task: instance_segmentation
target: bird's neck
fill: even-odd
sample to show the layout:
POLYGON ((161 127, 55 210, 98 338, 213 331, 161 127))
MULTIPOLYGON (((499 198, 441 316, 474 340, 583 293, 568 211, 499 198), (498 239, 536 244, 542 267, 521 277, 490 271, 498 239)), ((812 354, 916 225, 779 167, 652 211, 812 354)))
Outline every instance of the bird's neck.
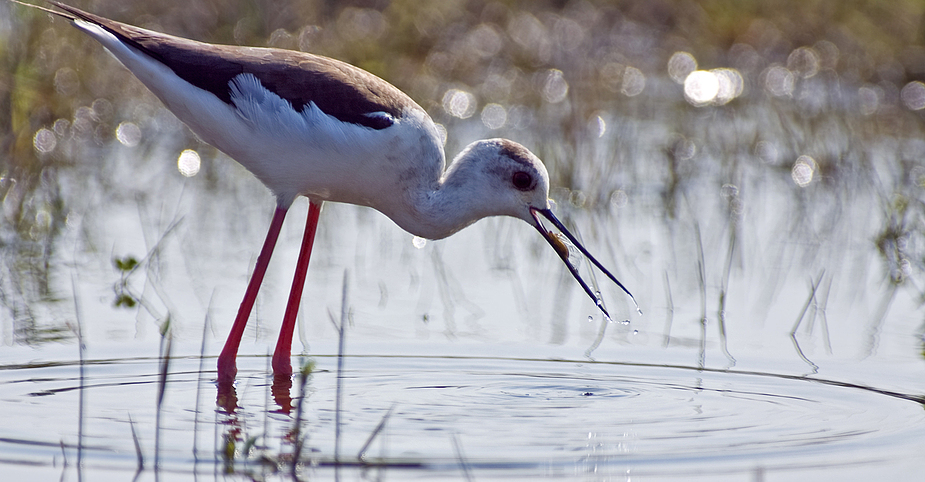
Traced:
POLYGON ((471 173, 471 164, 462 159, 456 159, 441 179, 437 182, 424 183, 405 192, 407 208, 394 213, 384 212, 397 224, 411 234, 429 239, 442 239, 455 233, 482 218, 496 214, 481 196, 477 196, 479 177, 471 173))

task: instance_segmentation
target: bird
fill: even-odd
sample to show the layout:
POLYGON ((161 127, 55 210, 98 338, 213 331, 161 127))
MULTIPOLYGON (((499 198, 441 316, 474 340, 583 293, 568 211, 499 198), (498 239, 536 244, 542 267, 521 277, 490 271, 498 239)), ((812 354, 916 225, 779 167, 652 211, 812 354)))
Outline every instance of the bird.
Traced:
POLYGON ((287 305, 271 365, 276 377, 290 377, 292 338, 320 213, 325 202, 348 203, 377 209, 410 234, 435 241, 449 236, 483 218, 502 215, 517 218, 534 227, 555 251, 575 279, 605 317, 611 318, 601 299, 581 277, 562 236, 544 226, 544 218, 632 299, 638 313, 642 314, 631 292, 584 247, 553 213, 549 197, 549 175, 541 160, 523 145, 508 139, 482 139, 466 146, 447 167, 441 137, 433 120, 414 100, 388 82, 351 64, 327 57, 291 50, 210 44, 145 29, 102 17, 56 1, 48 1, 55 9, 10 0, 65 18, 108 50, 178 118, 198 136, 245 167, 275 195, 276 205, 268 232, 230 332, 217 361, 217 382, 234 383, 237 351, 287 212, 298 196, 309 198, 306 226, 287 305))

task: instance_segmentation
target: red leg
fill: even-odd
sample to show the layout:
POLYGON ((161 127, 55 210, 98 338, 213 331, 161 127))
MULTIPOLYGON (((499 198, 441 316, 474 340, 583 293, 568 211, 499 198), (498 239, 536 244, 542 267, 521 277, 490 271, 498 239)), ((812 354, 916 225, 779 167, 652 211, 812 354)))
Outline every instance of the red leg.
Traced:
POLYGON ((291 348, 295 325, 302 294, 304 282, 307 272, 317 225, 323 202, 310 201, 310 205, 301 249, 288 302, 272 362, 273 371, 276 376, 288 376, 292 374, 291 361, 291 348))
POLYGON ((236 357, 239 345, 245 328, 276 243, 288 208, 277 207, 275 211, 263 246, 257 260, 255 270, 250 280, 230 333, 222 351, 218 358, 218 383, 232 383, 236 374, 236 357))

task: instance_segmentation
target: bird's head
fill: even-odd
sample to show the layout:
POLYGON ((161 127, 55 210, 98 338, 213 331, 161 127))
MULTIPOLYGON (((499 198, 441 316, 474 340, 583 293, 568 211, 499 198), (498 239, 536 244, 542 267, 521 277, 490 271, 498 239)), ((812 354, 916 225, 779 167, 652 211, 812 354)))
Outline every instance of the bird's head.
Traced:
POLYGON ((547 170, 539 158, 522 145, 506 139, 488 139, 470 144, 458 157, 465 162, 457 162, 450 168, 473 169, 467 176, 449 176, 458 179, 479 179, 478 183, 488 188, 486 212, 481 215, 505 215, 519 218, 533 226, 554 249, 574 277, 603 313, 609 316, 602 302, 581 277, 577 269, 570 259, 568 245, 555 231, 546 230, 542 218, 548 221, 585 256, 635 301, 633 296, 620 281, 597 261, 553 213, 548 197, 549 189, 549 178, 547 170))

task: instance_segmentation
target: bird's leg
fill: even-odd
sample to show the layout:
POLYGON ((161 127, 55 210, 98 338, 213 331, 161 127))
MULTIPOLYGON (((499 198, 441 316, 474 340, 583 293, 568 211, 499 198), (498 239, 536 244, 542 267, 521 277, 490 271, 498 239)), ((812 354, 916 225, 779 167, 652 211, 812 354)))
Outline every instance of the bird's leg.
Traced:
POLYGON ((292 373, 290 355, 293 336, 304 283, 307 272, 318 221, 322 206, 322 202, 311 201, 309 208, 301 249, 297 264, 289 299, 280 331, 277 345, 272 360, 272 368, 276 377, 289 377, 292 373))
POLYGON ((220 384, 233 382, 236 374, 236 356, 243 333, 254 304, 282 226, 288 208, 278 207, 275 211, 262 249, 258 257, 254 272, 250 280, 230 333, 222 351, 218 358, 218 380, 220 384))

